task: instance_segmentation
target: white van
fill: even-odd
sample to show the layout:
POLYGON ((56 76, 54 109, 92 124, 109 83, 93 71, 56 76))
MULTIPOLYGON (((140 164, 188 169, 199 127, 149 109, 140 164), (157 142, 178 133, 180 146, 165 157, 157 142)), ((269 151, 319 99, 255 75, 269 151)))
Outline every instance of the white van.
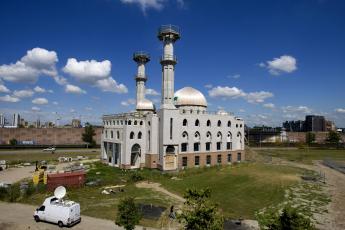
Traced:
POLYGON ((71 226, 81 221, 80 210, 80 206, 78 203, 71 201, 61 201, 54 196, 47 198, 44 202, 41 207, 37 208, 34 214, 34 218, 36 222, 43 221, 49 222, 53 223, 58 224, 59 227, 67 226, 71 226))

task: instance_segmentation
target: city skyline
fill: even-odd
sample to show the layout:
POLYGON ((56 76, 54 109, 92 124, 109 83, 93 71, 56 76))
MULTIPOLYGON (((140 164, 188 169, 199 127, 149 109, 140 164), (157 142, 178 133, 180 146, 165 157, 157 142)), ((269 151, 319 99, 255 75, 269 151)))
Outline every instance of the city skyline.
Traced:
POLYGON ((102 115, 134 110, 135 104, 134 78, 136 66, 132 59, 133 52, 140 50, 148 51, 152 58, 148 66, 147 97, 160 107, 161 77, 159 59, 161 52, 160 44, 153 36, 160 24, 175 24, 180 26, 183 38, 175 49, 179 62, 176 66, 176 91, 186 85, 193 85, 206 96, 211 111, 222 109, 233 112, 251 126, 256 125, 281 126, 283 121, 302 119, 309 114, 318 114, 335 121, 338 127, 345 127, 344 83, 345 17, 341 14, 345 9, 345 4, 340 1, 302 1, 290 3, 273 1, 261 2, 220 2, 216 4, 209 1, 138 1, 132 0, 110 1, 95 0, 84 3, 80 1, 19 1, 4 1, 0 3, 0 24, 4 32, 0 39, 0 112, 9 115, 17 112, 29 120, 36 120, 38 115, 43 120, 55 120, 56 111, 61 117, 61 123, 70 122, 75 117, 100 125, 102 115))

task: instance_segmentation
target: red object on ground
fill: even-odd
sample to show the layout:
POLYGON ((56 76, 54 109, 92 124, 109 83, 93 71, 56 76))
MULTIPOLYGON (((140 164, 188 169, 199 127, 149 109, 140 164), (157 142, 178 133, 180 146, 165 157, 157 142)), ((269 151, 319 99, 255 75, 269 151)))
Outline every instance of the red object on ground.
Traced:
POLYGON ((76 172, 70 172, 64 173, 48 174, 47 177, 47 188, 49 191, 53 191, 56 187, 60 186, 64 186, 68 188, 75 187, 80 187, 84 185, 85 179, 85 172, 83 171, 80 171, 76 172))

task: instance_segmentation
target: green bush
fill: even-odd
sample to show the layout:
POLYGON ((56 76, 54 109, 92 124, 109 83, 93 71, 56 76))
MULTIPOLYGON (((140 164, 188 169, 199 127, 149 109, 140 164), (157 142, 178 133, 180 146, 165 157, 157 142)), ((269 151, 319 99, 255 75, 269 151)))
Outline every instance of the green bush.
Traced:
POLYGON ((33 183, 34 182, 29 182, 28 185, 27 189, 25 191, 24 195, 27 197, 29 197, 35 193, 36 189, 33 183))
POLYGON ((8 192, 7 188, 4 187, 0 187, 0 200, 5 200, 8 196, 8 192))
POLYGON ((132 182, 136 182, 144 180, 144 176, 139 172, 138 171, 134 171, 134 172, 130 174, 130 181, 132 182))
POLYGON ((11 185, 8 189, 9 199, 10 202, 13 202, 17 201, 21 194, 20 192, 20 188, 19 184, 15 184, 11 185))

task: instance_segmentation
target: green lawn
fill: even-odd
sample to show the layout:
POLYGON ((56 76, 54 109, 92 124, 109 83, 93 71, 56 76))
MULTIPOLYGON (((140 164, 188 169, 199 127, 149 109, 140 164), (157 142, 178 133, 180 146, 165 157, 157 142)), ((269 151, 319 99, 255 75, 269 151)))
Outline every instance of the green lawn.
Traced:
POLYGON ((320 160, 329 159, 341 161, 345 161, 345 150, 325 149, 291 149, 293 150, 285 149, 267 149, 263 150, 255 150, 255 151, 264 156, 275 157, 282 158, 290 161, 294 161, 302 163, 311 164, 313 160, 320 160))

